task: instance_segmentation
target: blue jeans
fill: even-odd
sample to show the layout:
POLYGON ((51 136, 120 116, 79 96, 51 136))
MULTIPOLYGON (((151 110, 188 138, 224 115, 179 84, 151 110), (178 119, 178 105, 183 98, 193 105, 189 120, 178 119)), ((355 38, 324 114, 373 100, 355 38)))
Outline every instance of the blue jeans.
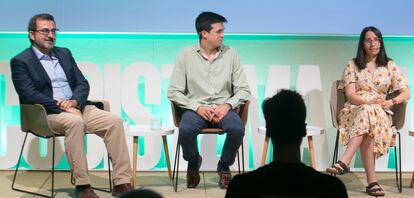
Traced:
POLYGON ((181 120, 179 124, 179 139, 183 152, 183 158, 187 161, 194 164, 197 160, 198 155, 197 144, 197 136, 203 128, 210 127, 216 127, 221 128, 227 133, 226 139, 223 146, 222 153, 220 160, 220 165, 228 167, 234 163, 237 151, 242 142, 245 130, 244 125, 235 110, 230 110, 227 115, 224 116, 219 123, 213 124, 205 120, 195 112, 190 110, 186 110, 183 114, 181 120))

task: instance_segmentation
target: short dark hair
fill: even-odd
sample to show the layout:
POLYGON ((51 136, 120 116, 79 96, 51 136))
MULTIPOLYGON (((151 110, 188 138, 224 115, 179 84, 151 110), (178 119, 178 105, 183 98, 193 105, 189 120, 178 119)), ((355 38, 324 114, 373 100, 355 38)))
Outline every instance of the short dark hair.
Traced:
POLYGON ((295 91, 283 89, 278 91, 278 93, 272 97, 265 100, 262 106, 263 112, 266 122, 266 136, 272 139, 273 143, 278 144, 292 144, 299 143, 306 134, 306 126, 305 122, 306 116, 306 107, 303 99, 301 95, 295 91))
POLYGON ((359 70, 361 70, 365 68, 367 63, 365 50, 364 49, 364 43, 365 35, 368 31, 372 31, 379 39, 381 44, 379 53, 376 59, 376 62, 377 66, 386 66, 387 64, 391 59, 387 56, 384 44, 382 35, 379 29, 375 27, 371 26, 368 26, 363 29, 360 35, 357 53, 355 59, 354 57, 354 61, 359 70))
POLYGON ((199 36, 200 39, 201 37, 200 31, 205 31, 210 32, 210 31, 212 28, 212 24, 217 23, 225 23, 227 22, 226 18, 216 13, 212 12, 201 12, 196 19, 195 23, 195 27, 197 32, 199 36))
POLYGON ((45 20, 52 21, 56 24, 54 20, 54 17, 51 15, 47 13, 40 13, 42 14, 37 14, 32 17, 29 22, 28 27, 28 31, 35 31, 37 27, 37 23, 36 25, 37 20, 45 20))

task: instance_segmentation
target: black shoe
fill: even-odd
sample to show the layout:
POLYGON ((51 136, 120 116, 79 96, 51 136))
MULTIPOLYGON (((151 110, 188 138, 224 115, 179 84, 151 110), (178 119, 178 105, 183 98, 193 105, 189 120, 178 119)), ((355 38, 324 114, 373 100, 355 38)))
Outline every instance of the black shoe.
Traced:
POLYGON ((75 191, 75 197, 80 198, 99 198, 99 196, 95 193, 90 185, 82 185, 80 186, 76 186, 75 191))
POLYGON ((223 171, 218 171, 219 177, 219 181, 218 183, 220 188, 223 189, 227 189, 230 182, 232 178, 232 175, 230 171, 226 171, 222 170, 223 171))
POLYGON ((134 190, 131 185, 130 183, 123 183, 125 184, 121 184, 114 186, 112 193, 112 196, 117 197, 119 197, 126 193, 134 190))
POLYGON ((188 168, 187 173, 186 179, 187 177, 187 188, 196 188, 198 185, 200 181, 199 169, 200 169, 202 161, 202 157, 200 156, 198 156, 196 168, 189 167, 191 166, 189 164, 188 168))

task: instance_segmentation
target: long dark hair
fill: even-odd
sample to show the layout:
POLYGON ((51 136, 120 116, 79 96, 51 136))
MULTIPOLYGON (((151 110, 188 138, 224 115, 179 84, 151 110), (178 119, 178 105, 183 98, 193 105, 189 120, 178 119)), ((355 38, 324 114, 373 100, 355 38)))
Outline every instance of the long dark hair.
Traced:
POLYGON ((372 31, 379 39, 380 43, 380 50, 375 62, 376 62, 377 66, 386 66, 389 60, 390 62, 391 58, 388 57, 386 53, 382 35, 379 29, 375 27, 371 26, 368 26, 363 29, 360 35, 357 53, 355 58, 353 59, 355 63, 359 70, 361 70, 365 68, 367 63, 366 58, 366 54, 364 48, 364 43, 365 35, 368 31, 372 31))

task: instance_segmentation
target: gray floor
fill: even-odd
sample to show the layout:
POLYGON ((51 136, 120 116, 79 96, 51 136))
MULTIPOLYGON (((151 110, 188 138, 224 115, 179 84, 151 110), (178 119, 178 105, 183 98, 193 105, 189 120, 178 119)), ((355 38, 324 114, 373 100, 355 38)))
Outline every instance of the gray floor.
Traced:
MULTIPOLYGON (((218 188, 217 184, 218 176, 215 172, 203 172, 200 184, 196 189, 186 189, 185 184, 185 173, 180 173, 178 191, 176 194, 168 183, 168 177, 166 172, 138 172, 137 179, 137 188, 148 188, 160 193, 167 198, 172 198, 176 197, 185 198, 199 198, 206 197, 217 198, 224 197, 225 191, 218 188)), ((40 193, 51 194, 46 190, 50 188, 50 173, 46 172, 32 171, 27 172, 23 171, 18 176, 16 183, 17 187, 37 191, 40 193)), ((411 173, 403 173, 403 193, 399 194, 395 186, 395 177, 393 173, 380 173, 378 176, 379 182, 383 187, 386 193, 386 197, 414 197, 414 189, 408 187, 411 179, 411 173)), ((368 197, 364 192, 366 183, 364 173, 351 173, 339 177, 345 184, 348 190, 349 197, 368 197)), ((55 181, 56 197, 73 197, 74 188, 70 183, 70 172, 57 172, 55 176, 55 181)), ((11 190, 11 185, 13 178, 13 171, 0 171, 0 197, 33 197, 33 196, 11 190)), ((91 179, 95 187, 107 187, 107 172, 90 172, 91 179)), ((113 197, 108 193, 96 191, 100 197, 113 197)))

